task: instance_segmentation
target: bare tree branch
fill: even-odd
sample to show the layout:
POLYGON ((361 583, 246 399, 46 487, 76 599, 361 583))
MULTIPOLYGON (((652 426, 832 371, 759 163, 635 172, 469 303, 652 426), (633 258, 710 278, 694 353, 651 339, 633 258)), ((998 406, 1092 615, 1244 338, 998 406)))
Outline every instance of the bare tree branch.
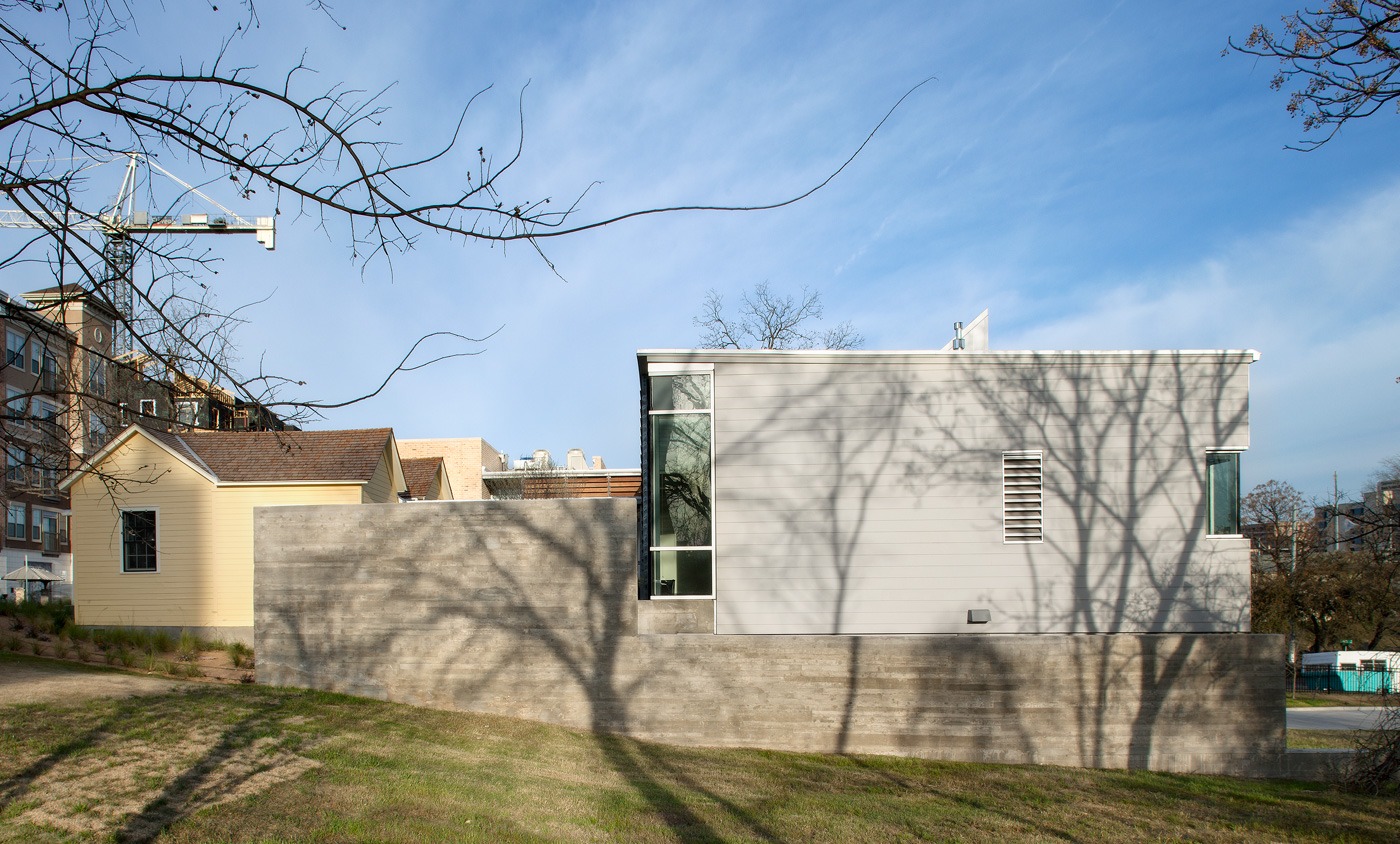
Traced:
POLYGON ((1318 140, 1306 140, 1291 149, 1312 150, 1330 141, 1347 121, 1372 115, 1400 96, 1400 0, 1333 0, 1324 6, 1282 16, 1283 31, 1277 33, 1262 25, 1256 25, 1242 46, 1230 40, 1225 50, 1279 60, 1281 67, 1270 82, 1275 91, 1296 83, 1300 86, 1290 94, 1287 109, 1290 115, 1303 117, 1304 131, 1325 130, 1325 136, 1318 140))
POLYGON ((721 294, 714 290, 708 292, 700 314, 692 322, 704 331, 699 344, 700 348, 817 349, 837 350, 861 348, 865 340, 848 321, 824 330, 811 324, 820 321, 823 315, 820 293, 803 286, 800 299, 772 293, 766 281, 743 294, 737 318, 725 318, 721 294))

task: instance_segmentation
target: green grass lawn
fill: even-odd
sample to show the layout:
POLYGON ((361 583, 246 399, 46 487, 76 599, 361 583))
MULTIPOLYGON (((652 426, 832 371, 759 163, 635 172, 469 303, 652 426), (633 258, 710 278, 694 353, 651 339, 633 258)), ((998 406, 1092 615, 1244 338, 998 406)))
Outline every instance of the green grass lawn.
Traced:
POLYGON ((1285 697, 1286 707, 1307 707, 1384 706, 1395 702, 1395 696, 1370 693, 1318 692, 1299 692, 1295 695, 1290 694, 1285 697))
MULTIPOLYGON (((182 683, 177 691, 150 696, 0 708, 0 842, 137 841, 187 842, 730 841, 775 842, 1019 841, 1388 842, 1400 840, 1396 800, 1345 794, 1325 785, 1068 768, 960 764, 880 757, 838 757, 761 751, 677 748, 506 718, 434 711, 323 693, 270 688, 182 683)), ((0 655, 0 672, 26 657, 0 655)))

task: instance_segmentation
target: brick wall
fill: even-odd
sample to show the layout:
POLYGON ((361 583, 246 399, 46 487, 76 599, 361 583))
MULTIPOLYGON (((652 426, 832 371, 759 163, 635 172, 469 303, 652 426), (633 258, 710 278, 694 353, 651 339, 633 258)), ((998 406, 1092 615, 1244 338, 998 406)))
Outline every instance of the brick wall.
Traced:
POLYGON ((455 497, 459 499, 480 499, 490 497, 481 478, 483 465, 490 471, 499 471, 504 468, 497 450, 482 438, 442 438, 438 439, 413 439, 397 440, 400 458, 405 459, 429 457, 442 457, 447 466, 448 473, 455 497))
MULTIPOLYGON (((766 747, 806 751, 899 754, 941 759, 1253 774, 1275 773, 1285 763, 1281 637, 1243 634, 844 636, 735 636, 689 633, 639 633, 635 581, 636 503, 627 499, 576 500, 433 502, 412 506, 382 505, 260 508, 256 516, 255 616, 258 682, 332 690, 438 708, 490 712, 680 744, 766 747)), ((694 623, 659 623, 653 617, 642 630, 695 630, 694 623)))

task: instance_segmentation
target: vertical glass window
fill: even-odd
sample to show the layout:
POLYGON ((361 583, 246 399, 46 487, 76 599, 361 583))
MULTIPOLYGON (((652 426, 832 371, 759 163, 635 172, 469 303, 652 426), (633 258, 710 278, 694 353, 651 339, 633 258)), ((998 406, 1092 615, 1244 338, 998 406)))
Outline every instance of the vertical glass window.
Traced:
POLYGON ((60 389, 60 380, 57 360, 54 356, 46 351, 43 357, 41 388, 46 391, 56 391, 60 389))
POLYGON ((23 426, 25 417, 27 417, 29 402, 24 390, 11 386, 7 386, 6 416, 14 425, 23 426))
POLYGON ((22 369, 25 365, 25 347, 26 339, 24 335, 13 331, 7 331, 7 340, 6 365, 15 365, 22 369))
POLYGON ((41 515, 41 526, 42 548, 45 553, 59 553, 58 515, 54 513, 44 511, 41 515))
POLYGON ((27 482, 27 476, 28 452, 15 446, 9 446, 6 450, 7 476, 8 480, 17 484, 23 484, 27 482))
POLYGON ((650 500, 651 542, 652 596, 713 596, 712 451, 711 375, 657 375, 650 378, 650 406, 649 431, 651 454, 650 500))
POLYGON ((1239 501, 1239 452, 1213 452, 1207 454, 1207 489, 1208 533, 1212 535, 1236 535, 1240 533, 1239 501))
POLYGON ((7 530, 6 535, 9 539, 26 540, 26 508, 24 504, 12 504, 8 505, 7 516, 7 530))
POLYGON ((157 513, 153 510, 130 510, 122 512, 122 572, 157 572, 157 513))
POLYGON ((192 401, 182 400, 177 403, 177 422, 184 426, 193 427, 196 423, 196 404, 192 401))

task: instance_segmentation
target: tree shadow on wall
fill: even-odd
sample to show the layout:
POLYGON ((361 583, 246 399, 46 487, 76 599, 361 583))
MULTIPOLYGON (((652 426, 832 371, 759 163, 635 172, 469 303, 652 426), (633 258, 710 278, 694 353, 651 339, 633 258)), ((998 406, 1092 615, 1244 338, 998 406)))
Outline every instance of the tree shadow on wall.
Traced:
MULTIPOLYGON (((956 400, 931 409, 923 421, 938 435, 921 447, 930 457, 942 457, 948 482, 1000 489, 1003 451, 1041 450, 1044 520, 1043 541, 1019 546, 1027 590, 1019 595, 989 587, 981 597, 985 605, 1019 632, 1134 633, 1248 632, 1248 550, 1207 538, 1206 451, 1247 444, 1247 363, 1237 359, 1190 359, 1170 353, 1140 355, 1125 365, 1108 365, 1089 358, 1043 360, 1010 367, 968 367, 956 400)), ((1041 679, 1073 690, 1073 726, 1079 765, 1147 768, 1158 751, 1160 727, 1192 723, 1238 690, 1253 688, 1223 642, 1193 635, 1139 635, 1125 642, 1107 636, 1074 637, 1057 664, 1061 675, 1041 679), (1113 734, 1112 715, 1126 706, 1134 710, 1126 748, 1113 734)), ((1242 724, 1259 700, 1237 700, 1242 724)), ((985 519, 987 531, 1001 530, 999 509, 985 519)), ((989 656, 1000 647, 989 639, 989 656)))
MULTIPOLYGON (((779 841, 740 805, 711 793, 628 735, 635 729, 630 701, 647 678, 647 667, 623 663, 636 657, 636 565, 635 503, 631 500, 579 499, 560 501, 495 501, 443 506, 414 506, 407 522, 396 522, 397 541, 385 544, 384 556, 350 563, 364 568, 364 579, 352 570, 344 579, 345 584, 368 583, 404 572, 396 599, 412 606, 410 628, 387 616, 382 625, 356 625, 354 655, 380 696, 467 711, 486 711, 589 729, 602 759, 664 823, 685 840, 720 840, 720 833, 689 807, 682 794, 700 792, 760 840, 779 841), (423 649, 422 636, 432 637, 432 664, 402 662, 423 649), (413 700, 412 685, 447 691, 413 700), (431 674, 425 681, 413 681, 414 672, 431 674)), ((305 624, 294 612, 279 612, 300 659, 329 665, 324 632, 296 630, 305 624)))
MULTIPOLYGON (((779 393, 763 413, 716 414, 717 528, 723 535, 725 560, 781 558, 801 562, 777 577, 762 562, 722 570, 717 575, 731 606, 720 609, 725 632, 781 632, 763 627, 779 612, 796 632, 854 634, 847 644, 847 689, 833 750, 850 749, 861 709, 879 687, 862 688, 867 645, 859 634, 893 632, 880 628, 884 607, 953 595, 967 607, 989 607, 998 623, 992 630, 1036 634, 1248 631, 1247 563, 1241 549, 1222 554, 1206 539, 1205 468, 1206 449, 1241 444, 1247 431, 1247 363, 1239 359, 1140 354, 1126 363, 1059 355, 995 362, 973 355, 950 359, 934 378, 898 361, 815 375, 812 367, 791 367, 796 375, 769 378, 779 393), (1042 452, 1045 530, 1042 543, 1002 545, 1003 454, 1027 449, 1042 452), (910 581, 872 578, 873 567, 926 566, 926 554, 942 555, 950 575, 940 583, 915 570, 910 581), (988 536, 964 566, 939 537, 988 536), (723 617, 732 610, 735 591, 759 595, 762 612, 723 617), (750 578, 736 589, 732 576, 750 578)), ((1198 717, 1210 706, 1197 695, 1172 694, 1188 678, 1192 688, 1226 693, 1241 684, 1231 661, 1217 659, 1200 636, 1133 637, 1131 652, 1109 637, 1073 638, 1048 664, 1027 675, 1025 640, 971 638, 952 650, 947 639, 928 639, 921 658, 919 704, 908 713, 913 736, 954 723, 963 728, 959 740, 984 756, 1033 761, 1038 755, 1032 735, 1060 737, 1069 718, 1079 764, 1145 766, 1153 754, 1161 720, 1198 717), (957 699, 1026 716, 975 730, 957 699), (1044 713, 1045 688, 1071 689, 1074 713, 1044 713), (1122 706, 1133 706, 1132 725, 1126 749, 1121 736, 1122 706)), ((980 632, 947 615, 926 632, 980 632)), ((939 748, 911 742, 910 751, 938 754, 939 748)))

